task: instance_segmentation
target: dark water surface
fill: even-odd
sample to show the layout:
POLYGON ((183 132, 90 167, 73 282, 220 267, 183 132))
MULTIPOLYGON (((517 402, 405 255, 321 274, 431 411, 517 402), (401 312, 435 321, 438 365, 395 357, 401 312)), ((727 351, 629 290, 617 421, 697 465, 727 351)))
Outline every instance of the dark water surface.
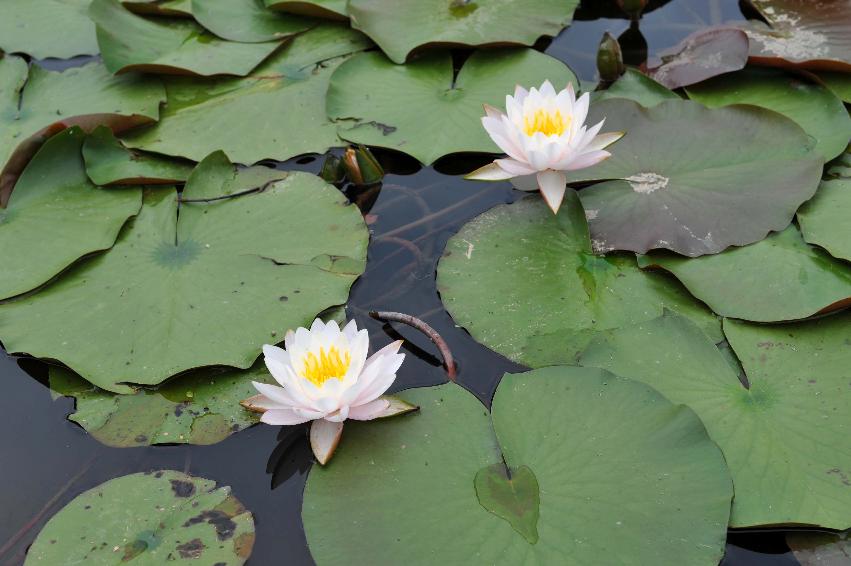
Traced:
MULTIPOLYGON (((65 417, 73 410, 73 399, 53 398, 46 384, 47 365, 34 360, 11 358, 0 352, 0 415, 0 565, 21 564, 28 546, 48 519, 79 493, 117 476, 156 469, 176 469, 232 486, 234 493, 255 516, 257 538, 250 565, 312 565, 300 519, 301 494, 312 457, 302 427, 254 426, 214 446, 165 446, 119 449, 102 446, 65 417)), ((478 344, 446 314, 435 288, 435 266, 448 238, 471 218, 496 205, 522 197, 506 183, 489 184, 466 181, 456 176, 481 164, 481 158, 450 158, 439 161, 434 168, 422 168, 414 161, 398 154, 378 153, 390 173, 381 187, 347 193, 365 214, 372 235, 366 273, 353 285, 348 314, 369 329, 374 349, 403 336, 407 355, 394 389, 436 384, 446 380, 437 351, 426 337, 407 327, 390 327, 367 318, 370 309, 395 310, 419 316, 436 328, 450 344, 459 366, 459 381, 488 404, 502 373, 523 369, 478 344)), ((640 24, 650 55, 673 45, 697 29, 743 17, 737 0, 674 0, 652 3, 658 7, 646 15, 640 24)), ((640 52, 644 45, 628 22, 600 9, 601 1, 585 1, 574 24, 552 42, 543 42, 538 46, 568 63, 583 80, 594 80, 596 48, 603 31, 631 34, 627 52, 640 52)), ((731 531, 724 566, 777 566, 798 564, 784 542, 783 530, 731 531)), ((318 172, 322 159, 307 157, 277 166, 318 172)), ((66 68, 66 62, 52 61, 40 63, 51 68, 66 68)))

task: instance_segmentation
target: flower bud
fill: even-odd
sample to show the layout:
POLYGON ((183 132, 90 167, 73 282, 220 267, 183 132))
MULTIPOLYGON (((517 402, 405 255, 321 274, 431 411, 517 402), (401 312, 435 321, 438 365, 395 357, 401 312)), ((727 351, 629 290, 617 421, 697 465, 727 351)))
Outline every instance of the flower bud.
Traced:
POLYGON ((601 82, 612 82, 618 79, 625 71, 621 49, 617 39, 608 32, 606 32, 601 40, 597 54, 597 67, 601 82))
POLYGON ((342 161, 349 180, 354 184, 358 186, 365 186, 379 183, 383 178, 384 174, 384 170, 369 150, 364 146, 360 145, 355 148, 348 148, 345 153, 342 161))
POLYGON ((647 0, 616 0, 619 6, 632 20, 638 19, 648 3, 647 0))

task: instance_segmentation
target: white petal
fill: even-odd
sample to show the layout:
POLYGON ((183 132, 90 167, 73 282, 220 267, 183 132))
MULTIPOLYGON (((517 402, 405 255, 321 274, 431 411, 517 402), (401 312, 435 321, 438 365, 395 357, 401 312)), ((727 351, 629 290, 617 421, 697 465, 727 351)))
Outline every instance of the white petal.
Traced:
POLYGON ((349 416, 350 410, 349 406, 345 405, 334 412, 324 416, 325 420, 332 422, 342 422, 346 420, 349 416))
POLYGON ((493 181, 499 181, 509 179, 514 176, 503 169, 496 163, 491 163, 464 176, 464 178, 472 180, 493 181))
POLYGON ((565 90, 567 91, 570 100, 571 106, 572 109, 575 105, 576 101, 575 90, 572 82, 568 82, 568 83, 565 90))
POLYGON ((379 398, 365 404, 351 407, 348 417, 353 420, 357 420, 364 421, 371 420, 379 416, 390 407, 390 401, 380 398, 379 398))
POLYGON ((533 137, 538 147, 531 149, 526 152, 531 168, 526 170, 523 174, 528 174, 533 171, 546 171, 549 167, 549 162, 550 158, 547 149, 546 137, 542 132, 537 132, 533 137))
POLYGON ((310 330, 311 333, 315 333, 324 331, 325 327, 325 323, 319 318, 316 318, 311 325, 310 330))
POLYGON ((585 151, 592 151, 601 150, 616 142, 624 136, 624 132, 610 132, 598 135, 585 147, 585 151))
POLYGON ((385 395, 379 398, 388 402, 388 407, 374 418, 385 418, 408 413, 414 411, 419 410, 419 406, 409 403, 398 397, 385 395))
POLYGON ((274 379, 282 386, 287 386, 288 378, 287 368, 291 367, 291 363, 281 363, 280 358, 270 357, 264 354, 264 363, 267 369, 274 379))
POLYGON ((514 142, 506 127, 513 127, 506 117, 505 121, 501 118, 482 117, 481 121, 488 134, 497 146, 505 153, 517 159, 522 159, 522 151, 521 146, 514 142))
POLYGON ((277 409, 290 409, 291 405, 286 405, 276 402, 262 394, 258 394, 240 401, 240 404, 249 411, 262 413, 268 410, 277 409))
POLYGON ((498 159, 494 161, 499 167, 511 175, 512 177, 534 174, 537 170, 524 163, 511 159, 498 159))
POLYGON ((396 378, 396 373, 404 360, 404 354, 389 354, 383 356, 370 365, 370 369, 372 374, 370 380, 366 381, 351 404, 355 406, 361 405, 373 400, 384 394, 394 382, 396 378))
POLYGON ((284 365, 290 365, 290 358, 288 353, 283 349, 279 347, 271 345, 264 345, 262 349, 265 358, 273 359, 284 365))
POLYGON ((256 382, 252 382, 256 390, 273 403, 290 408, 299 404, 284 388, 268 384, 256 382))
POLYGON ((488 104, 484 104, 483 106, 487 116, 494 118, 500 118, 505 115, 498 109, 488 104))
POLYGON ((305 392, 300 382, 305 380, 297 376, 290 365, 284 366, 275 360, 266 360, 267 367, 276 380, 293 400, 293 404, 299 406, 311 406, 312 402, 305 392))
POLYGON ((540 89, 541 94, 545 97, 556 97, 556 92, 553 86, 549 80, 545 80, 540 89))
POLYGON ((524 99, 528 96, 529 93, 528 90, 519 85, 515 85, 514 99, 519 103, 517 104, 522 104, 524 99))
POLYGON ((332 422, 323 419, 312 422, 310 430, 310 441, 313 452, 319 463, 323 465, 327 463, 333 454, 340 440, 343 428, 343 422, 332 422))
POLYGON ((561 171, 541 171, 537 176, 540 190, 544 199, 553 212, 557 213, 565 194, 566 188, 566 177, 561 171))
POLYGON ((345 326, 342 331, 349 341, 351 343, 358 334, 358 330, 355 319, 351 319, 345 326))
POLYGON ((294 425, 303 423, 312 419, 302 417, 291 410, 285 409, 273 409, 265 412, 261 417, 261 422, 272 425, 294 425))
POLYGON ((585 92, 582 96, 577 99, 573 109, 573 119, 572 126, 577 130, 583 125, 585 124, 589 108, 590 98, 589 93, 585 92))
POLYGON ((581 154, 574 159, 563 169, 567 171, 573 171, 586 168, 594 165, 602 161, 611 156, 611 153, 601 150, 581 154))

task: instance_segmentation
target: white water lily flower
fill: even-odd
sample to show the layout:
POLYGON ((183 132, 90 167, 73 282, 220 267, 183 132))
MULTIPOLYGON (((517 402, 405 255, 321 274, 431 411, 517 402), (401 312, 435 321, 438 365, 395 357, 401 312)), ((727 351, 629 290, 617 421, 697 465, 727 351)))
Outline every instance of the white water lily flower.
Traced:
POLYGON ((267 368, 279 385, 252 382, 260 394, 243 402, 248 409, 263 412, 261 422, 274 425, 293 425, 311 421, 310 440, 316 457, 322 465, 330 458, 339 441, 344 421, 350 419, 364 421, 403 413, 417 408, 398 399, 382 396, 395 380, 396 374, 404 359, 404 354, 397 353, 403 341, 392 342, 368 358, 369 338, 366 329, 358 330, 355 321, 351 321, 341 330, 336 322, 323 323, 320 319, 316 319, 309 330, 304 328, 288 332, 285 338, 285 350, 271 345, 263 346, 264 360, 267 368))
POLYGON ((506 96, 506 113, 485 104, 486 116, 482 118, 483 126, 493 140, 508 156, 471 173, 466 178, 493 181, 519 178, 517 184, 523 188, 540 189, 543 197, 554 213, 558 211, 566 190, 567 172, 590 167, 612 155, 604 149, 622 137, 624 132, 600 133, 604 120, 589 129, 585 126, 589 105, 589 94, 585 93, 577 100, 571 83, 558 94, 548 80, 538 89, 532 87, 529 91, 517 85, 514 96, 506 96))

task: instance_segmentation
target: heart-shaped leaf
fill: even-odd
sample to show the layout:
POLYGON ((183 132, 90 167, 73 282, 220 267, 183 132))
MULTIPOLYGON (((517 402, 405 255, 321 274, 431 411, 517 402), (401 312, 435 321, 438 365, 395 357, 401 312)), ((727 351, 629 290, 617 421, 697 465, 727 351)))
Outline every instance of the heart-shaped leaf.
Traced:
POLYGON ((482 506, 490 512, 506 521, 531 544, 537 543, 539 537, 537 526, 540 514, 540 489, 534 474, 527 465, 509 471, 502 462, 479 469, 474 480, 477 497, 482 506))

